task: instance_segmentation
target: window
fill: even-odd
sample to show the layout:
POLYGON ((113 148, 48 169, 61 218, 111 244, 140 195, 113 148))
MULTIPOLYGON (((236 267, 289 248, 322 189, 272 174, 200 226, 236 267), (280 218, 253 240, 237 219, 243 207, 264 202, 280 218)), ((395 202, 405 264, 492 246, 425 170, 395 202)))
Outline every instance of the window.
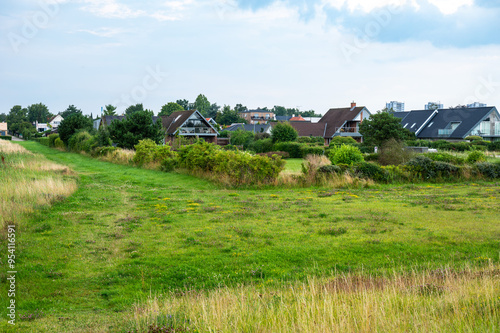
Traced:
POLYGON ((403 128, 405 128, 410 124, 406 123, 403 128))
POLYGON ((416 126, 416 123, 415 123, 410 127, 413 128, 416 126))
POLYGON ((435 122, 433 122, 429 123, 430 124, 426 127, 430 128, 433 124, 435 122))

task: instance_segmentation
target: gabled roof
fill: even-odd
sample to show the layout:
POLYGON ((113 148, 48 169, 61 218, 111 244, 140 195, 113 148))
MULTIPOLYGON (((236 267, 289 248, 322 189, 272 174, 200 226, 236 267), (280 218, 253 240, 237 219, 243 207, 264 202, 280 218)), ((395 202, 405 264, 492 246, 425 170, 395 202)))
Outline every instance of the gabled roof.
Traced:
POLYGON ((175 134, 180 127, 194 114, 198 114, 199 118, 206 123, 206 125, 212 128, 214 132, 218 134, 217 130, 208 122, 206 118, 201 115, 197 110, 190 110, 186 111, 181 111, 173 112, 169 117, 163 116, 158 118, 162 118, 162 125, 165 130, 167 135, 171 135, 175 134))
POLYGON ((109 126, 112 122, 114 120, 122 121, 127 116, 102 116, 101 121, 107 126, 109 126))
POLYGON ((327 123, 327 128, 325 133, 325 137, 333 137, 338 128, 342 127, 345 123, 345 122, 354 120, 362 111, 366 109, 365 107, 361 106, 362 107, 346 108, 335 108, 331 109, 320 119, 319 123, 327 123))
POLYGON ((401 121, 402 126, 412 132, 415 133, 426 123, 433 114, 435 110, 418 110, 420 111, 415 111, 405 112, 407 115, 401 121))
POLYGON ((407 111, 403 111, 405 112, 394 112, 391 114, 397 118, 403 119, 411 112, 407 111))
POLYGON ((316 137, 324 137, 326 129, 328 124, 319 122, 318 123, 302 122, 294 122, 290 123, 290 125, 297 130, 299 137, 309 137, 311 136, 316 137))
POLYGON ((304 118, 299 115, 300 116, 293 117, 289 120, 290 122, 295 121, 306 121, 304 118))
MULTIPOLYGON (((455 130, 449 136, 440 138, 456 139, 463 139, 470 134, 471 131, 493 112, 499 113, 495 107, 482 107, 480 108, 468 108, 446 109, 439 109, 435 115, 427 125, 421 131, 418 136, 420 138, 439 138, 438 131, 446 128, 453 122, 459 123, 455 130)), ((411 111, 415 113, 419 111, 411 111)))
POLYGON ((256 133, 260 133, 268 131, 268 130, 270 126, 269 124, 234 124, 224 130, 231 131, 236 131, 239 129, 241 129, 245 131, 250 131, 256 133))

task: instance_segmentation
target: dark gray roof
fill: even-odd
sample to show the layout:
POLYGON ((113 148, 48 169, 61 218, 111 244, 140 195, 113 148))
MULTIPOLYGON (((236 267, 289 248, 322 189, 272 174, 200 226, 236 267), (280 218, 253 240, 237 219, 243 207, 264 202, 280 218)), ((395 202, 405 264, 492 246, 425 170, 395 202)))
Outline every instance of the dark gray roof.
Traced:
POLYGON ((351 121, 357 117, 362 111, 366 109, 363 105, 360 107, 334 108, 329 110, 320 120, 319 123, 327 123, 327 127, 325 133, 325 137, 333 137, 336 132, 338 128, 342 127, 347 121, 351 121))
POLYGON ((463 139, 469 135, 471 135, 471 131, 492 112, 499 113, 495 107, 482 107, 480 108, 469 108, 447 109, 439 109, 437 112, 427 125, 421 131, 418 136, 420 138, 463 139), (438 131, 447 128, 451 122, 458 122, 460 123, 450 135, 445 137, 438 135, 438 131))
POLYGON ((103 116, 101 120, 102 121, 104 121, 104 124, 107 126, 109 126, 112 122, 114 120, 122 121, 127 116, 103 116))
POLYGON ((321 123, 301 122, 291 122, 290 125, 297 130, 299 137, 324 137, 327 126, 327 123, 321 123))
POLYGON ((403 119, 411 112, 393 112, 392 115, 398 118, 403 119))
POLYGON ((267 113, 273 113, 272 111, 268 110, 258 109, 254 109, 256 110, 250 110, 238 112, 241 114, 242 113, 252 113, 256 112, 267 113))
POLYGON ((249 124, 236 124, 224 129, 227 131, 237 131, 238 129, 242 129, 246 131, 250 131, 255 133, 259 133, 266 132, 268 129, 270 125, 268 124, 253 124, 255 125, 249 124))
POLYGON ((415 133, 422 127, 434 112, 434 110, 418 110, 420 111, 416 111, 404 112, 408 114, 403 118, 401 122, 402 126, 412 132, 415 133))
POLYGON ((291 116, 275 116, 276 120, 279 121, 284 121, 282 122, 288 121, 293 117, 291 116))

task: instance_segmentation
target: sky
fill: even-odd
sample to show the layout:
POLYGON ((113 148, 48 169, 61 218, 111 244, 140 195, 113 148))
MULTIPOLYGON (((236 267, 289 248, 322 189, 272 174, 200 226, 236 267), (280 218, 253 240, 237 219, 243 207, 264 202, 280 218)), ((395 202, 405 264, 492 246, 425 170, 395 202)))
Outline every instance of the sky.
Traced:
POLYGON ((157 114, 164 104, 181 99, 193 102, 199 94, 204 94, 212 104, 235 106, 238 102, 252 109, 277 105, 324 114, 329 108, 349 106, 352 101, 374 112, 383 108, 388 101, 405 102, 406 110, 423 109, 426 102, 439 101, 447 107, 479 101, 492 106, 500 106, 500 1, 496 0, 213 0, 58 0, 3 0, 0 5, 0 113, 7 113, 15 105, 26 107, 35 103, 44 103, 54 115, 73 104, 87 114, 99 115, 102 106, 113 104, 122 112, 130 105, 140 103, 157 114))

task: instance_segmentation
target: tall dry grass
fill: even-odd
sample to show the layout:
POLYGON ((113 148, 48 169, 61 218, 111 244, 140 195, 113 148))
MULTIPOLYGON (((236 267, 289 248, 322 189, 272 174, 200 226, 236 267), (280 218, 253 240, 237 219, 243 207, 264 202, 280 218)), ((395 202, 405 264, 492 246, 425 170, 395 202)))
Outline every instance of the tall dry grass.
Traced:
POLYGON ((208 292, 196 292, 179 295, 173 293, 160 297, 151 297, 147 302, 136 305, 134 313, 134 326, 142 332, 152 325, 165 325, 165 318, 177 318, 176 327, 188 326, 201 332, 372 332, 498 332, 500 325, 500 266, 491 266, 483 271, 466 270, 459 272, 446 269, 422 273, 398 274, 383 277, 363 276, 350 274, 328 279, 310 278, 306 283, 283 284, 276 287, 244 286, 232 289, 223 288, 208 292))
POLYGON ((126 149, 118 148, 118 149, 109 153, 104 156, 99 157, 99 161, 100 160, 117 164, 126 165, 132 165, 133 163, 133 159, 135 154, 135 150, 126 149))
POLYGON ((4 158, 5 163, 0 163, 0 224, 3 228, 7 224, 17 223, 22 220, 23 216, 37 208, 49 205, 70 195, 75 191, 77 187, 75 177, 71 176, 73 172, 67 167, 50 162, 40 155, 33 154, 25 149, 21 146, 10 142, 0 140, 0 153, 4 158))

